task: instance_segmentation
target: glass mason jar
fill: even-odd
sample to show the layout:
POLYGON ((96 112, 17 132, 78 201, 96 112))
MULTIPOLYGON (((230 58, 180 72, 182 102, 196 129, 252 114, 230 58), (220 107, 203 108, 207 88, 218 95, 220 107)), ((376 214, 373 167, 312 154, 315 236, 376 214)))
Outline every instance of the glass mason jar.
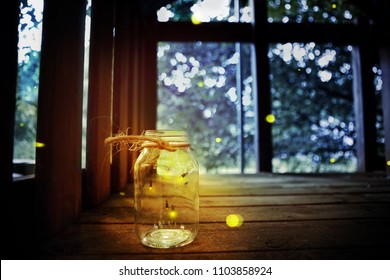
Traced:
POLYGON ((135 230, 142 244, 156 248, 170 248, 183 246, 192 242, 197 235, 199 223, 199 166, 192 153, 186 132, 182 131, 154 130, 147 130, 143 136, 157 138, 165 141, 174 151, 166 149, 153 142, 146 141, 134 167, 135 203, 135 230))

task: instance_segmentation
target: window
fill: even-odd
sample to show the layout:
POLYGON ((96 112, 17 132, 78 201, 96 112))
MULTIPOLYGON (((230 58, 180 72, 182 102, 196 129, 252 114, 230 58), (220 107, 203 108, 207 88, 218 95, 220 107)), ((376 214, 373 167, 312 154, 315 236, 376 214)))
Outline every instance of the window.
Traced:
POLYGON ((254 142, 255 120, 253 89, 253 77, 251 71, 252 46, 250 44, 230 43, 202 42, 188 43, 160 42, 157 50, 158 64, 158 129, 183 129, 188 131, 203 173, 251 173, 255 172, 254 142), (174 113, 171 108, 175 108, 174 113))
MULTIPOLYGON (((201 41, 189 32, 195 27, 182 27, 180 34, 188 28, 188 35, 179 36, 187 41, 172 41, 173 35, 168 36, 171 41, 164 41, 164 35, 157 35, 159 43, 157 48, 158 68, 158 101, 157 128, 179 127, 188 130, 193 139, 194 145, 199 151, 198 156, 206 173, 251 173, 262 169, 258 161, 265 149, 259 143, 262 137, 271 137, 272 172, 354 172, 358 170, 357 135, 354 105, 353 83, 356 77, 352 66, 355 35, 351 36, 350 44, 329 26, 353 26, 361 15, 356 7, 346 1, 327 1, 307 0, 295 1, 283 0, 269 1, 265 4, 255 1, 258 10, 267 9, 266 18, 256 15, 258 35, 262 39, 235 35, 223 42, 201 41), (253 67, 254 57, 265 55, 252 53, 253 45, 268 41, 268 63, 253 67), (268 107, 259 96, 269 94, 270 111, 261 119, 258 111, 268 107), (223 65, 235 56, 239 57, 241 68, 223 65), (265 120, 271 127, 269 136, 259 124, 265 120), (312 23, 319 29, 308 30, 297 26, 312 23), (313 30, 327 31, 326 39, 318 36, 313 30), (237 72, 242 76, 237 84, 237 72), (290 34, 292 24, 296 30, 290 34), (260 73, 252 72, 256 67, 260 73), (318 41, 311 39, 312 34, 318 41)), ((253 10, 252 1, 182 1, 178 0, 157 9, 157 19, 161 22, 177 22, 178 27, 182 21, 190 21, 195 25, 206 25, 213 21, 213 30, 233 28, 234 24, 253 23, 253 10)), ((377 123, 378 135, 377 140, 380 154, 381 131, 381 118, 379 101, 377 123)), ((376 88, 380 87, 380 68, 372 66, 376 75, 376 88)))
MULTIPOLYGON (((203 173, 256 173, 255 132, 255 102, 253 94, 253 88, 256 77, 252 75, 254 52, 253 44, 243 42, 242 36, 237 36, 224 41, 200 41, 195 37, 190 38, 189 42, 173 42, 159 41, 157 53, 158 63, 158 104, 157 129, 180 128, 188 131, 203 173), (172 107, 176 108, 173 115, 172 107)), ((157 21, 191 22, 195 25, 212 22, 225 23, 248 23, 252 21, 252 9, 247 1, 207 1, 177 1, 160 8, 157 12, 157 21)))
POLYGON ((351 52, 353 47, 349 45, 343 46, 331 44, 299 43, 270 44, 269 55, 271 66, 271 85, 272 109, 275 120, 272 126, 273 152, 273 171, 282 173, 287 172, 332 172, 336 171, 353 172, 357 170, 355 144, 356 132, 353 105, 351 52))
POLYGON ((35 151, 36 147, 40 147, 41 143, 36 143, 36 128, 37 118, 38 96, 39 73, 41 42, 43 5, 43 0, 37 1, 21 1, 21 10, 19 26, 18 59, 18 73, 14 137, 14 162, 17 173, 28 174, 35 172, 28 167, 35 163, 35 151))
MULTIPOLYGON (((36 142, 36 132, 38 105, 39 76, 41 43, 43 18, 43 0, 30 1, 20 1, 21 5, 21 9, 19 26, 18 59, 18 72, 15 119, 14 138, 14 154, 13 158, 15 170, 14 176, 20 176, 34 173, 35 157, 36 149, 44 146, 43 143, 36 142)), ((82 141, 83 145, 83 167, 85 167, 85 145, 86 123, 88 80, 88 65, 89 43, 90 16, 91 0, 87 0, 87 8, 85 38, 85 69, 84 88, 83 119, 83 137, 82 141)))

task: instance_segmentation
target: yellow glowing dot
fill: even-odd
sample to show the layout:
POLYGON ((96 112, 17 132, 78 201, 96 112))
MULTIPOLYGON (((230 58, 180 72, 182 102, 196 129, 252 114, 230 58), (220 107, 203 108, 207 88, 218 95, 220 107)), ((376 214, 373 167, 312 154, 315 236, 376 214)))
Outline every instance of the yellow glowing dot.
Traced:
POLYGON ((119 192, 120 197, 121 196, 125 196, 126 195, 125 192, 119 192))
POLYGON ((239 214, 231 214, 226 217, 226 224, 230 227, 240 227, 242 225, 243 221, 243 217, 239 214))
POLYGON ((45 144, 40 142, 36 142, 35 145, 37 148, 41 148, 45 146, 45 144))
POLYGON ((192 14, 191 20, 194 25, 198 25, 202 23, 202 22, 199 17, 200 16, 198 16, 194 14, 193 16, 192 14))
POLYGON ((19 124, 20 127, 24 127, 25 125, 26 124, 22 122, 20 123, 19 124))
POLYGON ((337 6, 334 2, 331 7, 333 8, 331 9, 336 9, 337 7, 337 6))
POLYGON ((331 162, 329 163, 335 163, 336 161, 336 159, 332 157, 332 159, 331 157, 329 161, 331 162))
POLYGON ((221 143, 222 142, 222 138, 218 137, 216 137, 215 140, 216 143, 221 143))
POLYGON ((274 115, 272 114, 268 114, 265 119, 268 123, 274 123, 276 119, 274 115))
POLYGON ((204 83, 205 82, 201 81, 200 82, 199 81, 197 85, 199 86, 197 87, 204 87, 204 83))
POLYGON ((169 213, 169 217, 172 219, 175 219, 177 216, 177 212, 175 210, 171 210, 169 213))
POLYGON ((387 166, 390 166, 390 160, 389 160, 386 162, 387 166))

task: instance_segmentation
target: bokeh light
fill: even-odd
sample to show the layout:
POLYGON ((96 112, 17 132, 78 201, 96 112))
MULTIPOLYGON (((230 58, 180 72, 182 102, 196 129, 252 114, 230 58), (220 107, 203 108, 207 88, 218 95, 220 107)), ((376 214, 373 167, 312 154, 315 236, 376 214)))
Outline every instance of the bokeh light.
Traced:
POLYGON ((230 227, 240 227, 243 223, 243 217, 239 214, 231 214, 226 217, 226 224, 230 227))

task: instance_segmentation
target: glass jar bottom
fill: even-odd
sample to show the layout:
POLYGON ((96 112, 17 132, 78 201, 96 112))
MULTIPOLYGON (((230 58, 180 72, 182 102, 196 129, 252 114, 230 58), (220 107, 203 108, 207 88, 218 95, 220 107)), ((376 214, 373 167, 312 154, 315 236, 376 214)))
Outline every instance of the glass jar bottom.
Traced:
POLYGON ((142 244, 149 247, 158 248, 169 248, 180 247, 188 244, 193 241, 193 236, 191 231, 183 229, 158 229, 152 230, 147 232, 143 234, 142 239, 142 244))

